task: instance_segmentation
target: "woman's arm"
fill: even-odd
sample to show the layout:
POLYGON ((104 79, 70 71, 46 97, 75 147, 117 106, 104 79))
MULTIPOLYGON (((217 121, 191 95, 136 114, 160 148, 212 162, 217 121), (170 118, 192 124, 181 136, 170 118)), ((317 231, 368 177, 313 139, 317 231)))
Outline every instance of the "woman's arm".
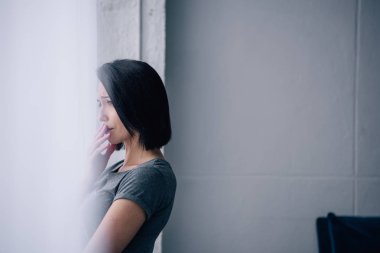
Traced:
POLYGON ((120 253, 128 245, 145 221, 145 212, 140 206, 131 200, 123 199, 119 199, 114 201, 101 222, 85 249, 83 253, 120 253))

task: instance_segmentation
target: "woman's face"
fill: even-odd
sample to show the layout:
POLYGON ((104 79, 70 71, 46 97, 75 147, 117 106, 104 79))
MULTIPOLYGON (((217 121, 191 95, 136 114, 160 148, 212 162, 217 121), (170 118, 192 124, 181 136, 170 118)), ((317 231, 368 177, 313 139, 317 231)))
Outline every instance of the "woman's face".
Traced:
POLYGON ((106 133, 111 133, 108 139, 110 143, 115 144, 121 143, 130 139, 130 135, 121 121, 104 86, 103 86, 101 82, 98 86, 98 96, 99 114, 98 112, 99 121, 106 125, 107 128, 106 133))

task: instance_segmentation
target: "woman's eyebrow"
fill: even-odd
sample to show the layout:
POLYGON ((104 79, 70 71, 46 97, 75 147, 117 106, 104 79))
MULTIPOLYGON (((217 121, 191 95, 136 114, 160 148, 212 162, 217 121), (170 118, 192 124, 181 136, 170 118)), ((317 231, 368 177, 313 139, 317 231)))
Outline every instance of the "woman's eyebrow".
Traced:
POLYGON ((101 96, 101 98, 109 98, 109 96, 101 96))

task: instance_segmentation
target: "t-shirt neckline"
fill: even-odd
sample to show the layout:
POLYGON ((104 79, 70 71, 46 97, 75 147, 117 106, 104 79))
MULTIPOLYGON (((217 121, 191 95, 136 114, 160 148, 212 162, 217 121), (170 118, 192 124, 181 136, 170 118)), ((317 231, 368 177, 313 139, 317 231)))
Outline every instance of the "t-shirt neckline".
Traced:
POLYGON ((160 160, 166 162, 166 160, 158 157, 154 158, 145 162, 139 164, 135 167, 125 171, 119 172, 118 171, 119 169, 122 165, 125 159, 121 160, 114 165, 115 167, 112 169, 111 170, 112 173, 117 174, 121 173, 120 174, 135 170, 147 164, 155 162, 156 160, 160 160))

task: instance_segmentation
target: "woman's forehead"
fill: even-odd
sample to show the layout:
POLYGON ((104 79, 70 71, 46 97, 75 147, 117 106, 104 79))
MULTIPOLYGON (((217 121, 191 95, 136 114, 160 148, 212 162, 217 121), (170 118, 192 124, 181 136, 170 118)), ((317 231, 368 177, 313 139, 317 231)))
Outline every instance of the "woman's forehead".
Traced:
POLYGON ((103 83, 99 83, 98 86, 98 95, 101 97, 109 97, 109 96, 106 90, 102 84, 103 83))

